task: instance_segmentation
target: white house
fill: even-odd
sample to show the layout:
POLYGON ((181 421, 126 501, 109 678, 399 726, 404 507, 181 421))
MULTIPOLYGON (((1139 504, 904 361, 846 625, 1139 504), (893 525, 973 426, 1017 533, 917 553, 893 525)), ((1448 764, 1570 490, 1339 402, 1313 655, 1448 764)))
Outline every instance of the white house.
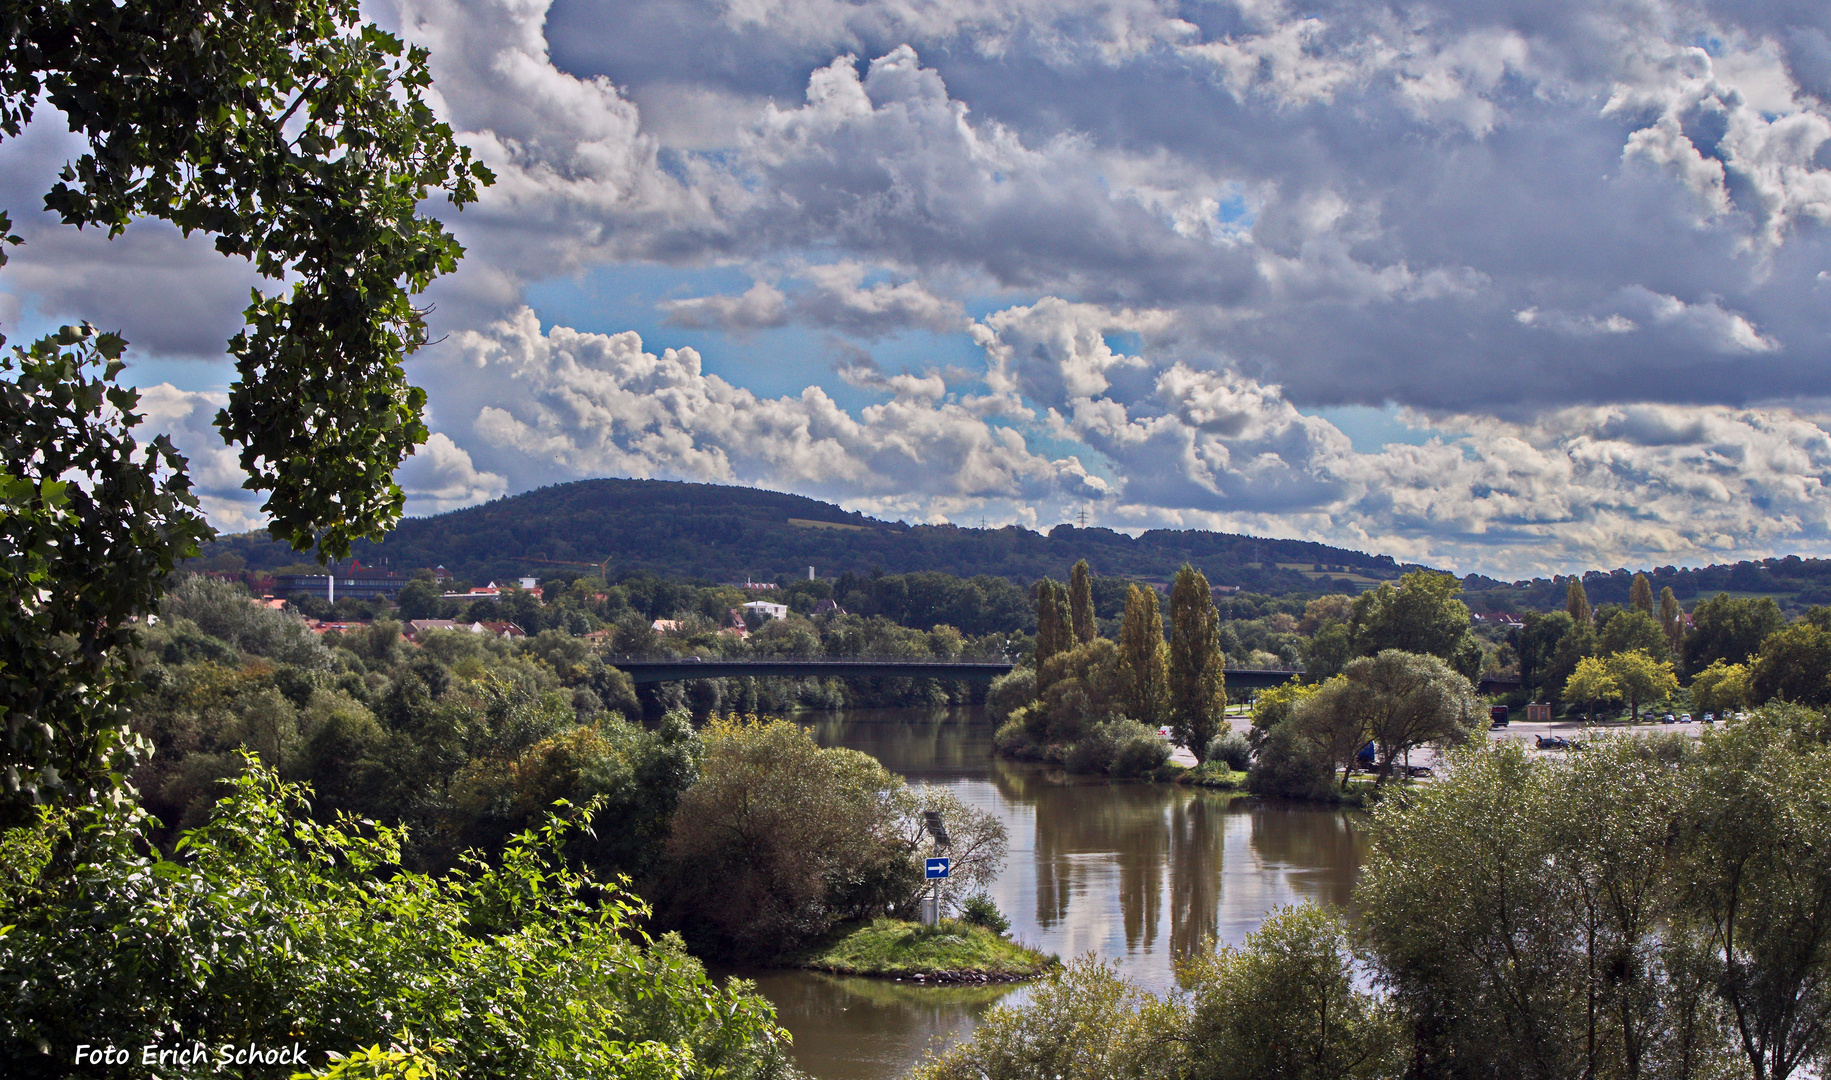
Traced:
POLYGON ((759 601, 752 601, 741 605, 744 610, 756 612, 774 619, 785 619, 788 614, 788 605, 759 601))

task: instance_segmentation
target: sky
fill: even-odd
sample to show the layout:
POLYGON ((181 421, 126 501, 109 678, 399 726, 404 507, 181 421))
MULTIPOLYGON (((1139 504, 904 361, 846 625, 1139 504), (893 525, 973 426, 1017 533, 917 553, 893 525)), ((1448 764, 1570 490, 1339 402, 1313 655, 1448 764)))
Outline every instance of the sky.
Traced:
MULTIPOLYGON (((1199 528, 1305 539, 1506 579, 1618 566, 1699 565, 1778 554, 1831 555, 1831 4, 1541 1, 1434 3, 1092 0, 378 0, 364 14, 432 50, 435 106, 500 179, 461 214, 431 202, 469 252, 427 295, 437 341, 408 363, 429 394, 430 441, 398 474, 415 515, 582 477, 635 476, 769 487, 908 522, 1199 528)), ((186 450, 213 523, 228 530, 259 525, 259 506, 210 424, 233 374, 223 351, 258 280, 246 265, 154 223, 112 240, 64 228, 36 208, 59 166, 82 151, 48 112, 20 138, 0 144, 0 199, 26 240, 0 275, 0 331, 16 339, 83 317, 124 334, 150 420, 186 450)))

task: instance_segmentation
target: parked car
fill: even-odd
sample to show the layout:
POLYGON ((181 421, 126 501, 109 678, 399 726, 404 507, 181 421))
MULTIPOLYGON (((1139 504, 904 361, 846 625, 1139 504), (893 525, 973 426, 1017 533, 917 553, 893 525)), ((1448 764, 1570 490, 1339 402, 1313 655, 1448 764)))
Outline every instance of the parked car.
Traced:
POLYGON ((1509 707, 1504 705, 1495 705, 1490 708, 1490 729, 1509 727, 1509 707))
POLYGON ((1536 735, 1537 749, 1570 749, 1572 745, 1571 741, 1562 736, 1552 735, 1536 735))
POLYGON ((1707 725, 1714 725, 1716 718, 1715 713, 1707 712, 1702 715, 1702 722, 1707 725))
POLYGON ((1662 724, 1673 724, 1677 722, 1675 716, 1671 713, 1667 713, 1662 716, 1661 721, 1662 724))
POLYGON ((1678 722, 1682 724, 1689 724, 1693 722, 1692 714, 1684 713, 1680 715, 1678 722))

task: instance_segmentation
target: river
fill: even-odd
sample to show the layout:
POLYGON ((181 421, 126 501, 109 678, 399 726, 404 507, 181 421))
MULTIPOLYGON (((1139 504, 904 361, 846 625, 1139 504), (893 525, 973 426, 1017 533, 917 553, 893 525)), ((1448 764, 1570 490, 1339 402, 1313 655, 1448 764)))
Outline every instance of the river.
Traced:
MULTIPOLYGON (((1173 957, 1210 937, 1237 944, 1275 907, 1307 900, 1345 908, 1366 849, 1362 815, 1298 805, 1274 805, 1176 785, 1075 779, 993 758, 990 723, 975 708, 943 710, 862 710, 800 714, 822 745, 850 747, 870 754, 911 782, 945 785, 968 804, 997 815, 1010 832, 1005 868, 989 893, 1012 923, 1012 937, 1066 959, 1092 952, 1144 987, 1160 994, 1174 986, 1173 957)), ((796 1064, 819 1080, 885 1080, 902 1075, 928 1052, 968 1035, 982 1013, 996 1001, 1021 1002, 1024 987, 945 988, 790 971, 745 972, 776 1005, 781 1023, 794 1035, 796 1064)))

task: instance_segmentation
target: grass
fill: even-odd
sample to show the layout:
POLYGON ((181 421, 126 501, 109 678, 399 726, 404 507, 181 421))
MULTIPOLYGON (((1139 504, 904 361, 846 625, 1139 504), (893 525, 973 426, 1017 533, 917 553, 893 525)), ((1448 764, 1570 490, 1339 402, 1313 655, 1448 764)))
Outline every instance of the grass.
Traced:
POLYGON ((845 975, 914 978, 944 982, 1007 982, 1035 977, 1058 965, 1059 960, 1000 936, 983 927, 948 918, 933 927, 881 917, 873 921, 842 926, 812 948, 792 958, 793 966, 845 975))
POLYGON ((1245 771, 1234 771, 1223 761, 1213 760, 1194 767, 1181 770, 1175 777, 1175 782, 1209 788, 1245 791, 1248 775, 1245 771))

